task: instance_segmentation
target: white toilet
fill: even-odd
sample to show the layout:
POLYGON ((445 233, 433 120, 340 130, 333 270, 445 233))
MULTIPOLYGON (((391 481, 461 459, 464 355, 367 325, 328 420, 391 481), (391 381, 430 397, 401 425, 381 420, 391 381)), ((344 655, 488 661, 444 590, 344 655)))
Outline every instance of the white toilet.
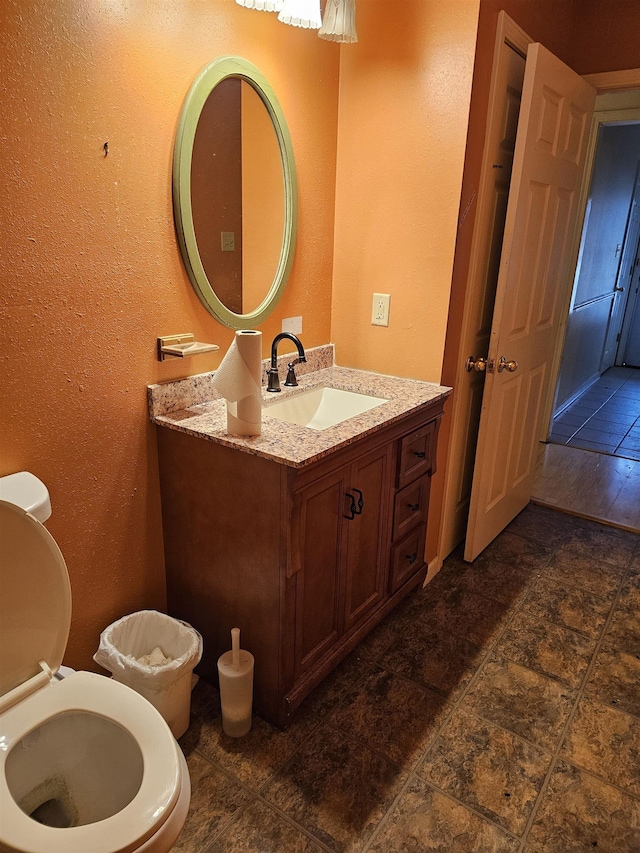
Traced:
MULTIPOLYGON (((147 700, 123 684, 90 672, 74 672, 61 680, 55 677, 64 655, 70 626, 71 592, 65 561, 52 536, 35 516, 21 507, 26 505, 44 521, 50 512, 46 488, 37 480, 47 497, 26 500, 5 477, 0 482, 0 850, 24 853, 165 853, 171 849, 185 822, 190 796, 190 781, 185 759, 164 718, 147 700)), ((20 490, 29 484, 20 478, 20 490)))

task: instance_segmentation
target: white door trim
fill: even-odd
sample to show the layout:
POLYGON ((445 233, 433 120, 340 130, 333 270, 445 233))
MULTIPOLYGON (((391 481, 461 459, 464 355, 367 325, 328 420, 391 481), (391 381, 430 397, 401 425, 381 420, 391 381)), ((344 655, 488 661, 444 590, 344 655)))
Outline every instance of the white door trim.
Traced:
POLYGON ((634 88, 640 87, 640 68, 619 71, 603 72, 583 75, 583 79, 596 89, 598 93, 634 88))

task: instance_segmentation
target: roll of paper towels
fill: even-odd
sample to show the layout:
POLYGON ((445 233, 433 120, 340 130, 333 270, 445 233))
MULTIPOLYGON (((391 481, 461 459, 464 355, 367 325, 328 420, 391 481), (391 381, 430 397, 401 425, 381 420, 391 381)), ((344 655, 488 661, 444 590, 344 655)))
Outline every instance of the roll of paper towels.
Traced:
POLYGON ((262 361, 262 333, 254 330, 240 330, 235 333, 234 340, 215 373, 213 384, 227 402, 227 433, 244 436, 257 436, 261 434, 261 410, 262 406, 261 383, 262 361))

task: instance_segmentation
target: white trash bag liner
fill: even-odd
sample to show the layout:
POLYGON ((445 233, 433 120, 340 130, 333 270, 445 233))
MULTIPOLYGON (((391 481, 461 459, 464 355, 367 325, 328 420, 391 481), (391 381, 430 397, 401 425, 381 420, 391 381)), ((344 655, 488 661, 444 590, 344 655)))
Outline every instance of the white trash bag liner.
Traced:
POLYGON ((96 662, 111 672, 114 679, 134 689, 154 705, 168 723, 175 737, 180 737, 189 726, 192 671, 202 657, 202 637, 192 626, 158 611, 146 610, 125 616, 110 625, 101 633, 98 651, 93 655, 96 662), (141 662, 141 658, 151 661, 147 663, 141 662), (152 665, 158 660, 160 665, 152 665))

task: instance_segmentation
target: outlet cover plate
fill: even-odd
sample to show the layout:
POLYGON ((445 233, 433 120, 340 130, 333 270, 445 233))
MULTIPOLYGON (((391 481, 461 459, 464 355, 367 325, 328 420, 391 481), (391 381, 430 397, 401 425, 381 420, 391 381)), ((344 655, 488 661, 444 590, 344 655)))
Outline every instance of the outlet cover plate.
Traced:
POLYGON ((235 251, 235 232, 226 232, 222 231, 221 234, 221 252, 231 252, 235 251))
POLYGON ((372 325, 387 326, 389 325, 390 294, 373 293, 371 321, 372 325))
POLYGON ((293 317, 285 318, 282 321, 282 332, 287 332, 298 335, 302 333, 302 316, 297 316, 293 317))

